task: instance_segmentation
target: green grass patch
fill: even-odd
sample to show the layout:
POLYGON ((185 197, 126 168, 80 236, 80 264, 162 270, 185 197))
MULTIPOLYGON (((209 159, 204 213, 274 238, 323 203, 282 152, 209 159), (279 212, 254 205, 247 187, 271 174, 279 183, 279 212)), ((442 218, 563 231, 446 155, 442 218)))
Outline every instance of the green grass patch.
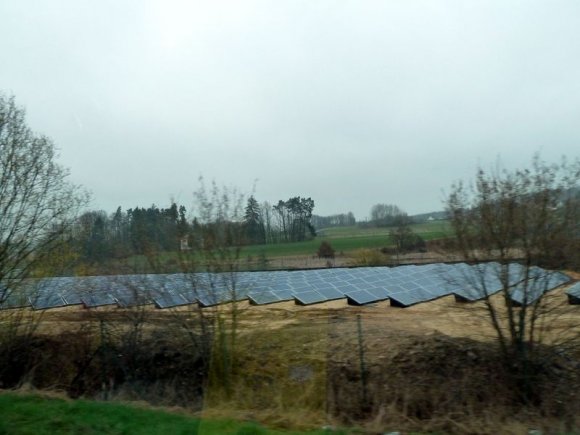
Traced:
POLYGON ((283 243, 268 245, 255 245, 244 247, 241 251, 241 258, 253 257, 257 259, 260 255, 264 255, 269 258, 305 255, 316 255, 320 244, 324 240, 329 241, 337 253, 343 252, 344 253, 362 248, 379 248, 389 245, 389 240, 388 236, 373 236, 339 237, 335 238, 329 237, 318 237, 312 240, 301 242, 283 243))
MULTIPOLYGON (((241 252, 242 257, 264 255, 269 258, 298 255, 315 255, 322 240, 328 240, 337 253, 348 253, 358 249, 368 248, 372 249, 384 247, 391 244, 389 233, 392 228, 385 227, 379 228, 374 227, 366 228, 354 226, 335 227, 322 230, 320 235, 313 240, 302 242, 284 243, 269 245, 256 245, 244 247, 241 252)), ((446 237, 450 235, 450 227, 448 221, 436 221, 426 223, 410 225, 412 230, 426 240, 432 240, 446 237)))
POLYGON ((246 435, 253 434, 297 434, 306 433, 314 435, 330 433, 324 430, 305 432, 269 430, 253 422, 239 422, 228 420, 208 420, 156 410, 139 408, 111 402, 96 402, 81 400, 68 400, 31 395, 5 393, 0 395, 0 434, 28 434, 32 435, 55 434, 141 434, 145 435, 170 434, 246 435))
MULTIPOLYGON (((389 232, 393 229, 389 227, 372 227, 364 228, 356 226, 347 226, 343 227, 333 227, 320 230, 323 237, 331 240, 335 239, 350 238, 388 238, 389 232)), ((428 240, 445 237, 450 234, 450 226, 448 221, 436 221, 409 225, 413 232, 428 240)))

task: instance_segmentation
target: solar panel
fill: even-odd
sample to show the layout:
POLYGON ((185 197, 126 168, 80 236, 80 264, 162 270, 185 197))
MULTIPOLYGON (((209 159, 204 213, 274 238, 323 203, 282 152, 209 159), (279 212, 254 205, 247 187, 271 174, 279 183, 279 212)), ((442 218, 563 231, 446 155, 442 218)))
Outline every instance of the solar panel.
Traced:
POLYGON ((2 304, 0 304, 0 309, 8 309, 30 307, 30 298, 26 292, 20 289, 13 291, 9 292, 2 304))
POLYGON ((347 302, 350 305, 363 305, 375 302, 379 300, 374 295, 367 291, 363 290, 358 290, 346 294, 347 302))
POLYGON ((270 283, 270 288, 274 290, 287 290, 291 291, 293 289, 292 288, 287 282, 281 281, 277 281, 279 282, 274 282, 270 283))
POLYGON ((228 287, 224 285, 220 285, 216 283, 211 283, 210 285, 204 288, 203 287, 202 293, 206 293, 215 295, 220 297, 225 295, 229 296, 234 294, 234 290, 233 290, 228 287))
POLYGON ((422 287, 430 294, 436 297, 441 297, 446 295, 450 293, 445 290, 445 289, 443 285, 439 284, 432 283, 432 284, 422 287))
POLYGON ((197 296, 197 300, 200 306, 205 307, 209 307, 214 306, 219 304, 220 302, 219 298, 215 295, 211 295, 206 293, 204 293, 197 296))
POLYGON ((105 294, 98 293, 94 294, 89 294, 81 297, 82 302, 86 308, 91 308, 95 307, 108 305, 112 305, 116 303, 114 298, 109 294, 105 293, 105 294))
POLYGON ((293 298, 294 292, 291 290, 281 289, 283 290, 274 289, 276 290, 272 290, 272 291, 275 295, 279 297, 279 299, 283 301, 286 300, 292 300, 293 298))
POLYGON ((308 305, 327 301, 328 299, 317 291, 313 290, 309 291, 293 294, 297 304, 308 305))
POLYGON ((363 286, 368 286, 368 283, 364 280, 360 278, 356 277, 353 278, 347 279, 346 278, 345 282, 351 285, 356 287, 363 286))
POLYGON ((566 275, 558 272, 559 273, 555 273, 550 276, 550 283, 553 287, 554 288, 564 284, 570 282, 571 279, 566 275))
POLYGON ((345 297, 343 293, 340 291, 334 288, 325 288, 316 290, 328 300, 333 300, 340 299, 345 297))
POLYGON ((270 291, 266 291, 261 293, 250 293, 248 297, 251 304, 256 305, 262 305, 279 302, 282 300, 279 296, 270 291))
POLYGON ((75 291, 80 294, 81 298, 86 294, 103 294, 111 290, 113 286, 109 283, 112 281, 112 278, 104 277, 79 277, 74 287, 75 291))
POLYGON ((544 292, 536 289, 530 286, 526 287, 527 286, 520 285, 513 289, 511 295, 512 301, 519 305, 529 305, 535 302, 541 297, 544 292))
POLYGON ((195 303, 197 303, 197 296, 198 292, 194 289, 190 288, 186 288, 181 294, 185 300, 187 300, 190 304, 195 303))
POLYGON ((338 281, 347 281, 348 279, 352 279, 355 277, 346 269, 335 269, 331 275, 331 278, 338 281))
POLYGON ((7 297, 9 293, 9 288, 4 285, 0 284, 0 302, 3 302, 6 297, 7 297))
POLYGON ((420 278, 416 279, 412 282, 422 287, 432 284, 433 280, 432 278, 424 277, 422 277, 420 278))
POLYGON ((320 278, 315 274, 314 273, 307 277, 308 286, 309 285, 315 288, 316 288, 321 285, 325 285, 325 281, 320 278))
POLYGON ((334 284, 336 289, 343 294, 349 293, 352 292, 357 291, 360 289, 359 288, 344 282, 335 282, 334 284))
POLYGON ((412 293, 408 292, 400 293, 390 294, 389 298, 391 303, 391 306, 404 307, 410 306, 423 301, 415 297, 412 293))
POLYGON ((233 294, 226 292, 212 292, 211 290, 207 292, 199 292, 197 296, 197 300, 201 307, 208 307, 218 305, 224 303, 233 301, 233 294))
MULTIPOLYGON (((453 294, 461 299, 468 301, 476 301, 482 299, 486 296, 486 293, 480 289, 472 288, 458 288, 452 291, 452 295, 453 294)), ((488 293, 488 296, 492 294, 488 293)))
POLYGON ((525 283, 521 283, 516 286, 515 287, 511 294, 511 299, 519 305, 528 304, 533 304, 547 292, 569 281, 568 277, 562 274, 554 274, 541 270, 534 269, 530 272, 534 279, 530 279, 525 283))
POLYGON ((580 282, 577 282, 577 283, 570 287, 567 292, 569 304, 578 305, 580 304, 580 282))
POLYGON ((325 281, 319 281, 312 284, 313 289, 317 290, 330 289, 335 289, 335 286, 330 283, 331 282, 325 281))
MULTIPOLYGON (((245 287, 251 289, 247 292, 250 293, 260 293, 260 292, 272 290, 272 286, 268 284, 264 283, 258 283, 260 284, 256 284, 249 286, 245 287)), ((286 288, 285 286, 281 286, 281 288, 286 288)))
POLYGON ((578 282, 572 286, 568 289, 566 293, 569 295, 579 298, 580 298, 580 282, 578 282))
POLYGON ((365 282, 371 284, 375 284, 383 282, 387 277, 376 274, 375 275, 366 277, 364 279, 365 282))
POLYGON ((450 265, 442 265, 438 267, 438 273, 441 285, 441 293, 446 294, 455 294, 458 300, 475 301, 496 293, 502 288, 501 283, 497 277, 500 272, 499 263, 484 263, 472 266, 462 263, 450 265))
POLYGON ((117 289, 114 294, 114 298, 118 305, 123 308, 128 308, 128 307, 144 305, 148 304, 152 302, 149 292, 144 292, 137 288, 133 288, 129 289, 125 289, 117 289))
POLYGON ((249 294, 251 290, 251 286, 245 286, 243 287, 238 287, 229 291, 231 295, 234 300, 239 301, 247 299, 249 294))
POLYGON ((375 297, 379 300, 383 300, 388 299, 389 295, 389 293, 385 288, 379 287, 369 287, 367 291, 369 293, 375 297))
POLYGON ((417 290, 421 287, 420 286, 412 281, 408 281, 410 282, 405 282, 401 284, 400 285, 401 289, 402 287, 404 291, 408 292, 412 292, 417 290))
POLYGON ((66 306, 66 301, 57 293, 45 292, 34 297, 30 298, 31 305, 34 310, 37 310, 53 308, 57 308, 66 306))
POLYGON ((75 293, 71 291, 67 291, 67 292, 61 295, 67 306, 70 305, 77 305, 82 303, 82 301, 80 295, 75 293))
POLYGON ((189 301, 184 298, 181 294, 176 294, 167 292, 152 299, 156 307, 161 309, 174 307, 186 305, 190 303, 189 301))
POLYGON ((400 271, 394 271, 390 273, 389 278, 392 281, 398 282, 396 281, 403 282, 405 279, 406 281, 406 274, 400 271))
POLYGON ((303 285, 307 285, 306 278, 305 280, 304 275, 293 275, 295 276, 290 275, 288 278, 288 284, 294 287, 297 287, 303 285))
POLYGON ((418 301, 423 302, 431 300, 435 298, 436 296, 432 294, 425 289, 421 287, 420 287, 412 293, 412 296, 418 300, 418 301))
POLYGON ((310 286, 301 284, 301 285, 296 286, 292 285, 291 289, 293 293, 298 293, 305 292, 313 290, 310 286))

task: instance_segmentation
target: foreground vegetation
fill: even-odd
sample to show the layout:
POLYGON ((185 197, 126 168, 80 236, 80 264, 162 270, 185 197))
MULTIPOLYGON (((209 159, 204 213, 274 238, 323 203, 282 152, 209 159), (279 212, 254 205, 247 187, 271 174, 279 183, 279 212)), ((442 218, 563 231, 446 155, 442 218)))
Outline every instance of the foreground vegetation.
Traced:
MULTIPOLYGON (((5 342, 0 363, 0 383, 6 388, 29 386, 36 389, 63 391, 70 397, 113 401, 138 401, 157 406, 180 407, 203 417, 201 422, 179 416, 156 418, 158 426, 147 423, 149 417, 141 417, 141 410, 119 408, 105 403, 33 400, 25 405, 0 405, 4 415, 8 415, 0 429, 12 434, 14 425, 35 428, 21 433, 43 433, 163 433, 195 433, 196 423, 206 433, 262 433, 255 424, 248 427, 230 421, 254 421, 277 430, 313 430, 323 427, 358 427, 374 434, 391 430, 450 433, 523 433, 532 427, 573 434, 579 427, 580 398, 576 394, 580 383, 577 369, 580 353, 547 345, 542 346, 533 382, 534 400, 523 404, 493 338, 493 331, 480 315, 483 304, 461 309, 450 299, 444 312, 424 306, 402 310, 381 304, 375 307, 357 308, 340 305, 319 308, 239 307, 237 334, 232 336, 231 313, 225 329, 216 329, 207 337, 211 342, 209 351, 192 345, 192 339, 199 343, 203 336, 184 336, 182 321, 196 314, 192 311, 113 310, 90 314, 85 311, 45 312, 35 334, 5 342), (425 335, 425 331, 439 327, 442 331, 425 335), (454 318, 445 326, 442 319, 454 318)), ((561 316, 576 308, 564 304, 554 311, 558 330, 569 328, 575 318, 561 316)), ((555 298, 565 303, 563 292, 555 298)))
POLYGON ((116 403, 107 403, 82 400, 67 400, 59 398, 28 394, 2 393, 0 397, 0 409, 2 409, 2 418, 0 422, 0 434, 33 434, 37 435, 48 434, 68 434, 72 433, 93 434, 129 434, 156 435, 161 433, 174 434, 240 435, 244 434, 269 435, 285 434, 289 435, 306 433, 314 435, 328 433, 324 430, 303 432, 267 429, 255 423, 226 420, 216 420, 196 418, 190 416, 116 403))

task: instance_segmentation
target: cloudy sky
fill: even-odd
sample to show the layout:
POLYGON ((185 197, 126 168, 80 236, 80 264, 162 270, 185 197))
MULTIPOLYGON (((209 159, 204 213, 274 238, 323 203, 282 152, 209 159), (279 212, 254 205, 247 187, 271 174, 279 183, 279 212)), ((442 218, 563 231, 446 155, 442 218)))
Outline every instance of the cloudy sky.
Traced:
POLYGON ((375 202, 395 203, 412 214, 441 209, 443 194, 454 180, 470 178, 478 165, 491 166, 499 156, 505 167, 525 166, 536 151, 547 160, 580 155, 580 1, 466 0, 244 1, 1 0, 0 5, 0 91, 15 95, 18 104, 26 108, 30 127, 51 137, 60 149, 60 161, 71 169, 71 178, 93 192, 93 207, 112 211, 117 207, 168 205, 171 198, 188 205, 199 176, 249 192, 254 188, 257 199, 273 202, 293 196, 310 196, 316 201, 315 213, 323 215, 351 211, 362 220, 375 202))

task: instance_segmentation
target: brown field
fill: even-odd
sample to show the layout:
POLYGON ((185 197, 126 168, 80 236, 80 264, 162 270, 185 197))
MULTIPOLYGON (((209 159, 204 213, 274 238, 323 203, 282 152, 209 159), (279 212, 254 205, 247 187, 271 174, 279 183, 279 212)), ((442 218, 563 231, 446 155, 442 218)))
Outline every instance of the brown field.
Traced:
MULTIPOLYGON (((328 267, 329 263, 333 267, 347 267, 357 265, 357 252, 356 250, 344 255, 338 255, 333 259, 326 259, 311 255, 296 255, 270 258, 268 262, 269 268, 274 270, 279 269, 299 269, 322 268, 328 267)), ((383 262, 389 265, 418 264, 458 260, 458 258, 451 257, 449 254, 443 254, 432 251, 425 253, 415 253, 401 254, 398 258, 385 256, 383 262)))

